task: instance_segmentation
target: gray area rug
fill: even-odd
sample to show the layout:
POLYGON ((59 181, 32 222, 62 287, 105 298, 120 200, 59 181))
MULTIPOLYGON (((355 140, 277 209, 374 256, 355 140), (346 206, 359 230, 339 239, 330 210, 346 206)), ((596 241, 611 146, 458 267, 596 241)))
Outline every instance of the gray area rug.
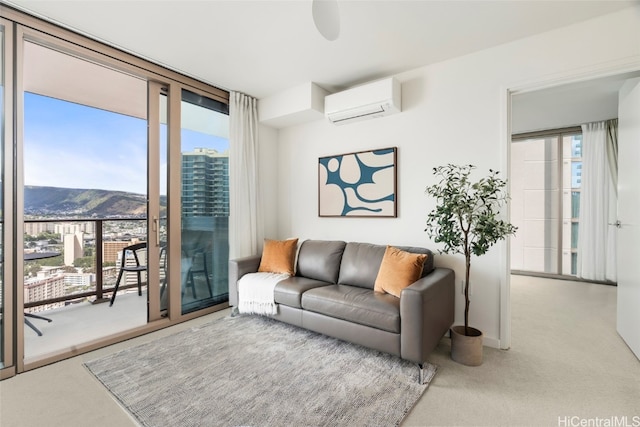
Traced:
POLYGON ((148 427, 223 426, 398 426, 420 397, 437 371, 434 365, 425 366, 426 384, 419 384, 417 366, 396 357, 331 338, 263 317, 243 315, 225 318, 88 362, 86 366, 133 415, 141 424, 148 427))

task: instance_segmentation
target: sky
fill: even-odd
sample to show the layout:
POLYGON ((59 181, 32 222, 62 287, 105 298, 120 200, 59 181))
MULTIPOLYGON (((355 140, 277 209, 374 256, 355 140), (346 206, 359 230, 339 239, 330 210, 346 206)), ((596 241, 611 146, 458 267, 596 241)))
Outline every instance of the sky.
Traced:
MULTIPOLYGON (((145 120, 25 92, 24 113, 24 185, 126 191, 146 195, 147 176, 147 124, 145 120)), ((182 129, 182 153, 200 147, 213 148, 221 152, 228 150, 228 140, 205 134, 182 129)), ((161 193, 166 195, 166 186, 161 182, 161 193)), ((160 169, 166 173, 166 157, 164 161, 160 169)))

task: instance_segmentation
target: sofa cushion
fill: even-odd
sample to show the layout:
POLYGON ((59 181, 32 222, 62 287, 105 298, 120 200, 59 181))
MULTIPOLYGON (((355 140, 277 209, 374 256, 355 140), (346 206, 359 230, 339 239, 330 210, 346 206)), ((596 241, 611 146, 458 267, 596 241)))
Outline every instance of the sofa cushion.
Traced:
POLYGON ((346 243, 341 241, 305 240, 302 244, 298 254, 297 275, 330 283, 337 283, 343 253, 346 243))
POLYGON ((403 289, 417 281, 421 276, 425 259, 427 258, 427 254, 414 254, 391 246, 387 246, 378 273, 374 286, 374 291, 385 292, 394 296, 400 299, 400 294, 403 289))
POLYGON ((331 285, 316 288, 306 291, 302 296, 302 308, 306 310, 394 333, 400 333, 400 300, 388 294, 377 293, 367 289, 352 286, 340 285, 331 285))
POLYGON ((301 299, 303 293, 309 290, 317 287, 330 285, 330 283, 309 278, 296 276, 293 276, 279 282, 274 289, 274 299, 276 303, 296 308, 302 308, 301 299))
POLYGON ((263 250, 258 272, 283 273, 293 275, 294 273, 295 258, 298 239, 294 239, 282 240, 283 241, 266 239, 265 238, 263 250))
POLYGON ((337 283, 348 285, 361 287, 369 289, 373 289, 375 281, 386 247, 381 245, 377 245, 366 243, 360 243, 348 242, 345 248, 340 269, 340 275, 337 283))
POLYGON ((428 255, 424 261, 421 277, 425 277, 427 274, 431 273, 434 269, 434 255, 432 251, 428 249, 420 247, 404 246, 396 246, 398 249, 415 254, 423 254, 428 255))
MULTIPOLYGON (((386 245, 379 245, 364 243, 348 242, 344 250, 338 283, 343 284, 373 289, 384 254, 386 250, 386 245)), ((394 247, 411 253, 426 254, 427 258, 425 259, 421 277, 425 276, 433 270, 433 255, 431 251, 427 249, 418 247, 396 246, 394 247)))

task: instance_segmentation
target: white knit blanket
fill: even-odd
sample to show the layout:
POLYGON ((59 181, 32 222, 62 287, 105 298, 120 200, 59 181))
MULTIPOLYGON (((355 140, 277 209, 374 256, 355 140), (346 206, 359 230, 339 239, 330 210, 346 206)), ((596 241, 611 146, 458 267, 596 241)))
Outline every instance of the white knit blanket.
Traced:
POLYGON ((243 276, 238 282, 238 290, 239 298, 238 311, 241 313, 267 315, 275 315, 279 311, 274 299, 274 289, 277 283, 289 277, 287 273, 275 273, 259 272, 257 273, 250 273, 243 276))

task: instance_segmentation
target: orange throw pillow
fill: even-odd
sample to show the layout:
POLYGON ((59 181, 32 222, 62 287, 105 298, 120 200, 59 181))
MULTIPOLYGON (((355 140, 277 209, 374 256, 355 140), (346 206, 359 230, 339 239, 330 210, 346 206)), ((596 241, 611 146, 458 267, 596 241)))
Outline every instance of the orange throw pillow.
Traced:
POLYGON ((424 254, 416 254, 404 251, 391 246, 387 246, 374 286, 374 291, 385 292, 395 296, 399 298, 402 290, 418 280, 421 276, 424 263, 428 255, 424 254))
POLYGON ((296 237, 295 239, 281 240, 283 241, 275 240, 265 239, 260 265, 258 271, 260 272, 283 273, 294 275, 294 265, 298 240, 296 237))

